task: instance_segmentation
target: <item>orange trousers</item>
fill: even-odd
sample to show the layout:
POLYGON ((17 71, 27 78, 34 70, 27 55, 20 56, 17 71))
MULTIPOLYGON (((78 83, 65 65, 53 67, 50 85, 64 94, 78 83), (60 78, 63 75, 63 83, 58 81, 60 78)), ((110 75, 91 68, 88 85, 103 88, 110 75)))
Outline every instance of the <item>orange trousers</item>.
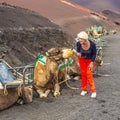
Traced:
POLYGON ((79 63, 81 72, 82 79, 82 83, 81 87, 82 91, 87 91, 87 87, 89 84, 90 90, 91 93, 96 92, 94 80, 92 72, 92 70, 88 68, 89 63, 90 65, 91 60, 90 59, 80 58, 78 59, 79 63))

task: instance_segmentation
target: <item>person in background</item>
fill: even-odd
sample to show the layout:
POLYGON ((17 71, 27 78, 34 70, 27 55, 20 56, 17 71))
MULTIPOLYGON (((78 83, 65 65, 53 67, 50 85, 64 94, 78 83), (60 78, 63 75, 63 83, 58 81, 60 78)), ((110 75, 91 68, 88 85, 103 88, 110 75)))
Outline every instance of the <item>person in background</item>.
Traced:
POLYGON ((96 56, 96 46, 94 42, 88 39, 88 34, 85 32, 83 31, 77 34, 78 43, 77 41, 76 45, 78 60, 80 67, 82 79, 81 90, 82 90, 80 94, 80 95, 85 96, 87 93, 87 85, 89 85, 91 94, 91 98, 96 98, 96 92, 94 80, 92 72, 94 64, 94 63, 96 56))

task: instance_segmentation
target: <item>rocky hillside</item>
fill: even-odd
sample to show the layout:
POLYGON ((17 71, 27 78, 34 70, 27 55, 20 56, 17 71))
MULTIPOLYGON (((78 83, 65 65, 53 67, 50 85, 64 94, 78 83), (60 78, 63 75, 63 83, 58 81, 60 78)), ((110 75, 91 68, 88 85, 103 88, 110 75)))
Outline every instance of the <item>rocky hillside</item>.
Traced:
POLYGON ((9 5, 5 3, 1 3, 3 4, 0 4, 0 18, 3 18, 1 19, 0 20, 0 58, 4 58, 8 63, 14 66, 22 65, 26 65, 27 64, 32 63, 35 61, 35 57, 39 52, 44 53, 49 49, 53 47, 72 47, 73 39, 68 35, 57 25, 51 22, 51 21, 44 17, 32 11, 18 7, 9 5))

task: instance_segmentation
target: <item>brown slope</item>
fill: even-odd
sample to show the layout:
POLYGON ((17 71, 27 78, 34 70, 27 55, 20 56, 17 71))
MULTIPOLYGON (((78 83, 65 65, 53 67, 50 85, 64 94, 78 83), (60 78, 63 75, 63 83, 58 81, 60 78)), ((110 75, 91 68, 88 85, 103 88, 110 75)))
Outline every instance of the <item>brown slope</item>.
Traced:
POLYGON ((56 27, 56 28, 59 26, 53 23, 48 19, 44 17, 39 15, 38 13, 31 11, 27 9, 22 9, 19 7, 14 6, 10 5, 8 5, 5 3, 1 4, 0 5, 0 27, 3 28, 15 27, 19 27, 21 26, 25 28, 38 27, 45 27, 43 26, 50 27, 56 27))
POLYGON ((78 16, 86 15, 87 13, 86 14, 83 12, 79 11, 74 8, 63 3, 59 0, 49 0, 51 1, 46 0, 42 1, 44 0, 35 0, 37 1, 31 0, 11 0, 13 1, 9 0, 0 0, 0 2, 5 2, 9 3, 13 5, 21 6, 21 7, 30 9, 37 12, 42 15, 50 19, 51 20, 55 21, 63 18, 67 18, 71 16, 71 17, 78 16))
MULTIPOLYGON (((81 11, 77 9, 63 3, 59 0, 49 0, 51 1, 46 0, 42 1, 43 0, 36 0, 33 5, 33 0, 11 0, 13 1, 9 0, 0 0, 0 2, 5 2, 10 3, 14 5, 21 6, 21 7, 30 9, 34 11, 36 11, 40 14, 48 18, 52 21, 61 26, 63 26, 63 28, 68 31, 71 31, 66 28, 64 28, 64 25, 69 22, 69 19, 71 24, 71 20, 75 21, 75 22, 79 20, 84 16, 88 16, 90 14, 81 11)), ((78 32, 80 27, 78 25, 78 29, 74 31, 73 29, 72 32, 69 33, 72 33, 73 31, 73 34, 78 32)), ((73 22, 73 24, 72 27, 74 24, 73 22)))
MULTIPOLYGON (((68 5, 72 3, 66 4, 62 1, 67 1, 68 3, 68 0, 49 0, 51 1, 46 0, 42 1, 43 0, 36 0, 34 3, 33 0, 11 0, 4 0, 6 2, 19 6, 30 9, 34 11, 36 11, 40 14, 48 18, 55 23, 59 25, 66 31, 72 35, 74 36, 75 35, 81 30, 83 30, 87 27, 90 27, 92 25, 96 25, 94 24, 100 25, 104 25, 102 26, 112 28, 117 27, 117 26, 113 24, 110 20, 102 20, 105 18, 102 15, 90 10, 85 8, 81 6, 79 6, 75 4, 70 5, 68 5), (90 14, 91 13, 93 14, 90 14)), ((3 0, 0 0, 2 2, 3 0)), ((105 19, 107 19, 106 17, 105 19)))

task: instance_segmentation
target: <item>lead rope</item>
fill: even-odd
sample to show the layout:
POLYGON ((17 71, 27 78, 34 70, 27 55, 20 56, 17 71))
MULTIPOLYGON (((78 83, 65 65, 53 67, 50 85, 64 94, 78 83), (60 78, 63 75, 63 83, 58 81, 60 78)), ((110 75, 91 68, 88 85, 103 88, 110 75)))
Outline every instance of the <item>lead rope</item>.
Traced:
POLYGON ((21 96, 22 94, 22 83, 21 83, 18 88, 18 96, 21 96))
POLYGON ((7 96, 8 95, 7 86, 6 84, 4 87, 4 95, 7 96))
MULTIPOLYGON (((68 74, 68 65, 67 67, 66 65, 65 70, 67 74, 66 73, 67 76, 66 77, 67 79, 66 84, 70 89, 74 90, 78 90, 80 88, 72 87, 68 84, 68 80, 70 80, 71 79, 69 75, 68 74)), ((68 62, 68 59, 64 60, 68 62)))
POLYGON ((72 87, 68 84, 68 80, 70 80, 71 79, 68 74, 68 64, 67 66, 68 59, 65 59, 64 63, 65 67, 66 79, 63 81, 58 83, 61 84, 65 82, 68 88, 72 89, 73 90, 78 90, 79 88, 72 87))

